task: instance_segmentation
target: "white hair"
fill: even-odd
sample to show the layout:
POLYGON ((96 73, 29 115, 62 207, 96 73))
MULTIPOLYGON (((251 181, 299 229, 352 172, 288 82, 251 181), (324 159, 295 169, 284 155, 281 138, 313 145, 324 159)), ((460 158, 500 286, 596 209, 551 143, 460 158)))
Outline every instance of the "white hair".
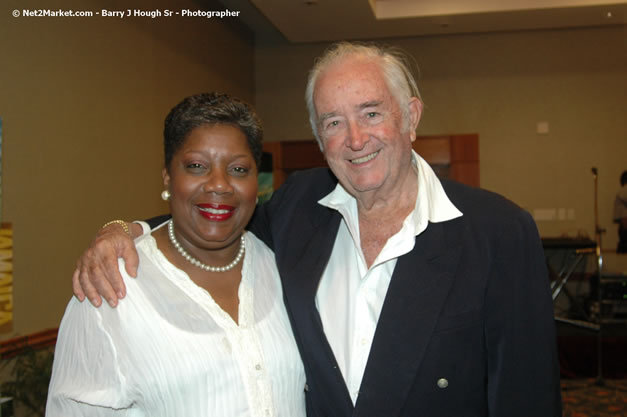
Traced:
POLYGON ((309 73, 305 96, 306 103, 309 114, 309 119, 312 131, 322 151, 323 145, 317 128, 318 121, 315 106, 313 100, 315 85, 319 76, 329 65, 351 56, 359 56, 373 59, 380 63, 385 81, 391 93, 402 111, 404 129, 409 129, 409 109, 407 105, 412 97, 420 98, 419 89, 410 69, 414 60, 399 49, 369 44, 364 44, 349 42, 339 42, 331 46, 317 60, 309 73))

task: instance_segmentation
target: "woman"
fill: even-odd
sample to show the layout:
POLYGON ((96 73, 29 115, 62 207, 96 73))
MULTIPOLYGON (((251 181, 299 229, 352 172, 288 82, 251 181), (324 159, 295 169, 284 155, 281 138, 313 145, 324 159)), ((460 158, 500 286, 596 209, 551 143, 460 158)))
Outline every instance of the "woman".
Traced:
POLYGON ((305 416, 304 372, 283 303, 280 282, 272 251, 253 235, 243 230, 254 212, 257 189, 257 170, 260 162, 262 131, 256 116, 249 106, 226 95, 202 94, 187 98, 171 110, 165 121, 164 138, 165 158, 163 198, 169 200, 172 220, 136 240, 140 258, 139 279, 129 279, 122 264, 120 268, 128 288, 128 297, 115 310, 107 306, 98 309, 71 299, 60 327, 46 412, 47 416, 266 416, 305 416))

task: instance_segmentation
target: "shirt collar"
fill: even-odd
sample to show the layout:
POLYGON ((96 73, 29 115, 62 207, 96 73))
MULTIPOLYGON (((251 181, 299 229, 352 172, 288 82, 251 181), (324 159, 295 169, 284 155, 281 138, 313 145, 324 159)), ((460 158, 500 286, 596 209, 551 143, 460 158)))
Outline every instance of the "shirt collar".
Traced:
MULTIPOLYGON (((412 150, 412 161, 417 171, 418 185, 418 192, 414 209, 405 221, 410 221, 414 226, 414 232, 416 236, 426 230, 429 222, 435 223, 447 221, 460 217, 464 214, 455 207, 446 194, 440 181, 431 167, 422 157, 412 150)), ((358 237, 358 216, 356 199, 348 193, 339 182, 334 190, 317 202, 322 205, 338 211, 342 214, 352 234, 358 237)))

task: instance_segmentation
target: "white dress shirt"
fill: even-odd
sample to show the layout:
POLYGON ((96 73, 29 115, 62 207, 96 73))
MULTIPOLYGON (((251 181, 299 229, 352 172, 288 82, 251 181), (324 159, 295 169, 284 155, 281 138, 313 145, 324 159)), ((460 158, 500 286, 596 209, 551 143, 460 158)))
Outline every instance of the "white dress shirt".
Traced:
POLYGON ((339 183, 332 192, 319 201, 320 204, 339 211, 343 217, 329 262, 321 279, 316 297, 316 304, 320 314, 325 334, 334 354, 354 404, 356 402, 378 320, 398 257, 410 252, 414 248, 415 238, 427 228, 429 222, 444 222, 458 217, 463 214, 450 202, 433 170, 423 158, 413 151, 412 160, 417 169, 418 191, 414 209, 407 217, 398 233, 390 237, 369 269, 361 248, 357 202, 339 183))
POLYGON ((239 292, 239 325, 220 308, 207 291, 197 286, 185 272, 172 265, 158 248, 152 235, 144 235, 136 241, 140 262, 137 280, 128 277, 121 261, 120 269, 127 287, 127 295, 114 310, 106 304, 96 309, 87 302, 80 303, 74 298, 70 301, 60 327, 46 412, 51 417, 94 416, 207 417, 211 416, 242 417, 305 417, 304 371, 283 302, 282 290, 272 251, 251 233, 246 233, 246 249, 239 292))

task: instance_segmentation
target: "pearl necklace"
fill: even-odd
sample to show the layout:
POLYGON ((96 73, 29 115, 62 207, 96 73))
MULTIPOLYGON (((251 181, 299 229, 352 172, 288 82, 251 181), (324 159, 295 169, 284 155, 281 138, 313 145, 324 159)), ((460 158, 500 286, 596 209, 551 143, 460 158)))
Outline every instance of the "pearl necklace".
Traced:
POLYGON ((239 252, 231 263, 225 266, 220 267, 216 267, 204 264, 189 254, 187 252, 180 244, 177 240, 174 234, 174 229, 173 220, 170 220, 168 226, 168 232, 171 243, 184 258, 192 264, 206 271, 215 272, 225 272, 232 269, 243 259, 245 251, 245 241, 244 234, 241 235, 239 252))

